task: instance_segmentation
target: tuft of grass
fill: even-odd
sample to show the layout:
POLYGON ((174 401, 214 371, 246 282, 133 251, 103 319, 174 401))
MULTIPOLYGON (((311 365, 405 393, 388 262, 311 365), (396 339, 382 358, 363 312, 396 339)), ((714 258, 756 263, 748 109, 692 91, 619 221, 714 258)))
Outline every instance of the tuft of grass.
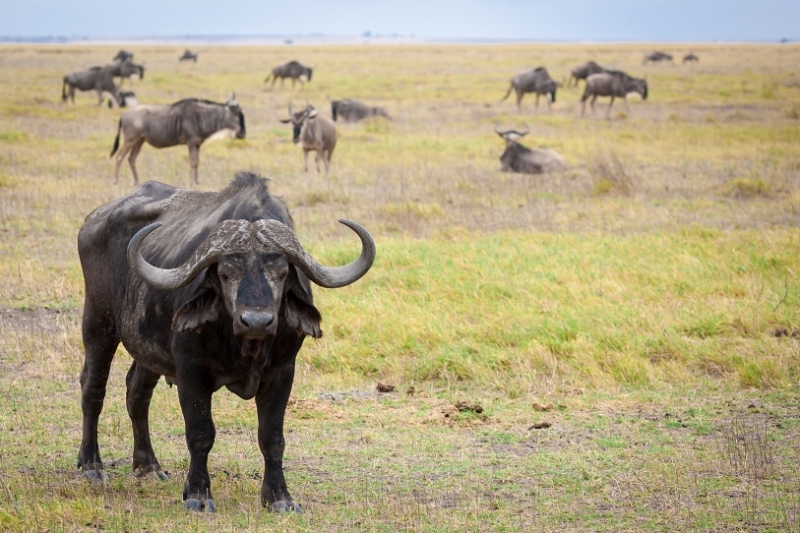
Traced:
POLYGON ((0 142, 11 143, 15 143, 24 141, 28 140, 29 137, 27 133, 23 131, 13 130, 7 130, 5 131, 0 131, 0 142))
POLYGON ((738 199, 750 199, 761 196, 768 196, 770 193, 770 187, 766 182, 760 179, 742 178, 735 178, 727 182, 720 190, 720 194, 738 199))
POLYGON ((626 171, 623 165, 615 153, 611 152, 609 153, 599 153, 595 156, 590 165, 589 170, 594 178, 595 183, 593 191, 595 195, 614 194, 628 195, 635 191, 635 181, 631 175, 626 171))

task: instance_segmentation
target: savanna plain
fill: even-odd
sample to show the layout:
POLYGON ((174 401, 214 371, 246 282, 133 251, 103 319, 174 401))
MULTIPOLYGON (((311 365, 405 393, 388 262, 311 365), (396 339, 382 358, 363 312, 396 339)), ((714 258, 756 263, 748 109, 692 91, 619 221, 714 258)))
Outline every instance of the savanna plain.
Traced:
MULTIPOLYGON (((219 190, 241 169, 261 173, 293 213, 300 240, 320 262, 343 265, 359 252, 358 242, 336 219, 353 219, 373 232, 378 258, 366 278, 341 290, 315 290, 326 336, 302 348, 286 423, 286 470, 289 489, 306 514, 275 514, 260 508, 262 466, 254 404, 223 390, 213 397, 217 439, 209 461, 217 514, 186 512, 179 497, 189 462, 176 390, 160 383, 150 412, 154 447, 171 480, 140 479, 131 474, 132 434, 124 400, 129 357, 121 346, 113 366, 99 432, 108 483, 89 483, 75 467, 81 429, 79 374, 84 357, 80 329, 84 284, 76 249, 77 232, 92 209, 133 190, 127 163, 116 186, 110 152, 121 110, 98 107, 93 93, 78 93, 75 105, 61 103, 61 78, 68 72, 108 63, 119 45, 6 45, 0 54, 0 531, 388 531, 800 531, 800 230, 800 45, 529 44, 505 45, 200 46, 198 63, 178 63, 178 46, 128 45, 147 71, 132 87, 141 103, 168 103, 191 96, 221 101, 233 90, 246 116, 247 139, 207 142, 200 151, 199 189, 219 190), (649 98, 615 105, 609 121, 603 117, 607 101, 599 100, 596 115, 579 116, 582 88, 560 87, 551 113, 527 96, 519 113, 512 99, 499 101, 517 70, 544 65, 558 81, 588 59, 648 79, 649 98), (308 101, 329 117, 329 100, 350 97, 384 107, 393 118, 338 125, 339 138, 330 175, 302 172, 302 156, 282 118, 308 101), (522 144, 558 150, 571 169, 547 176, 499 172, 503 143, 493 127, 531 129, 522 144), (307 86, 269 88, 263 81, 272 66, 295 58, 315 68, 307 86), (643 54, 658 48, 677 56, 676 64, 641 65, 643 54), (683 66, 679 57, 692 51, 701 62, 683 66)), ((140 177, 183 187, 190 182, 186 147, 156 150, 146 145, 137 161, 140 177)))

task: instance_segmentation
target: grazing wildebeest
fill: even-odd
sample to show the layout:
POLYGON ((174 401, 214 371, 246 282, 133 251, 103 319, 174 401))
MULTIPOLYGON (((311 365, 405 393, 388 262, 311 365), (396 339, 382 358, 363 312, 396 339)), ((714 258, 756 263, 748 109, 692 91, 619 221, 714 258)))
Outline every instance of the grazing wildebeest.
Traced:
POLYGON ((692 53, 685 55, 683 58, 683 64, 685 64, 688 62, 699 62, 699 57, 693 53, 692 53))
POLYGON ((673 56, 663 52, 658 51, 647 54, 644 58, 643 63, 652 62, 659 62, 663 61, 672 62, 673 60, 673 56))
POLYGON ((306 77, 307 81, 310 81, 312 77, 312 68, 304 66, 298 62, 293 60, 291 62, 274 67, 271 73, 264 81, 266 84, 272 77, 272 83, 270 88, 273 88, 277 79, 281 78, 281 87, 284 87, 285 78, 292 78, 292 88, 294 88, 296 80, 301 82, 301 85, 305 85, 302 76, 306 77))
POLYGON ((190 60, 196 63, 197 62, 198 54, 199 53, 191 51, 188 49, 186 49, 183 55, 179 58, 179 62, 188 61, 190 60))
MULTIPOLYGON (((138 100, 134 92, 130 91, 119 91, 118 96, 121 100, 120 107, 135 107, 139 105, 138 100)), ((108 107, 111 108, 114 106, 110 98, 108 101, 108 107)))
POLYGON ((197 192, 150 181, 124 197, 93 210, 78 234, 78 248, 86 286, 83 325, 85 360, 80 377, 82 391, 83 433, 77 463, 87 480, 106 480, 98 444, 98 423, 113 357, 120 341, 134 360, 127 375, 126 405, 133 427, 133 473, 168 479, 152 448, 148 415, 153 390, 162 375, 170 385, 175 384, 185 424, 185 432, 190 461, 183 492, 184 507, 189 510, 212 512, 216 510, 206 461, 216 438, 212 414, 212 394, 223 386, 245 400, 255 398, 258 420, 257 440, 265 462, 260 502, 275 511, 303 511, 288 492, 283 470, 285 411, 292 386, 297 354, 307 336, 321 338, 321 316, 312 298, 311 282, 328 289, 350 285, 366 274, 375 259, 375 243, 366 229, 351 221, 339 220, 357 234, 363 244, 359 258, 346 266, 330 267, 318 264, 297 240, 291 216, 282 200, 269 194, 265 179, 250 173, 239 173, 227 188, 218 192, 197 192))
POLYGON ((571 70, 570 83, 573 86, 577 86, 579 80, 585 80, 590 75, 608 71, 593 61, 589 61, 571 70))
POLYGON ((502 165, 501 170, 505 172, 509 171, 521 173, 536 174, 567 170, 569 168, 566 162, 558 153, 551 149, 530 149, 518 143, 519 139, 527 134, 529 130, 522 132, 511 130, 500 131, 495 126, 495 132, 506 141, 506 148, 500 158, 502 165))
POLYGON ((647 100, 648 90, 646 79, 640 79, 634 78, 621 71, 612 71, 590 75, 587 79, 584 93, 581 99, 582 105, 582 117, 585 113, 585 102, 591 95, 592 99, 590 103, 593 114, 595 110, 594 103, 598 96, 610 96, 611 100, 606 115, 608 119, 615 97, 624 98, 626 105, 626 109, 630 111, 627 95, 632 92, 637 92, 643 99, 647 100))
POLYGON ((120 96, 120 90, 114 83, 111 75, 104 67, 92 67, 91 69, 83 71, 77 71, 64 76, 62 86, 62 102, 66 102, 68 98, 74 103, 75 90, 86 91, 93 90, 97 92, 98 98, 98 105, 101 105, 103 101, 103 92, 108 92, 116 103, 123 107, 124 101, 120 96), (69 92, 66 91, 69 86, 69 92))
POLYGON ((381 116, 390 120, 392 119, 382 107, 370 107, 357 100, 345 99, 331 101, 332 118, 334 122, 340 118, 345 122, 357 122, 365 118, 373 116, 381 116))
POLYGON ((144 66, 134 63, 130 60, 126 60, 122 61, 116 61, 104 67, 112 77, 120 77, 120 86, 125 79, 130 79, 132 75, 137 74, 140 80, 143 79, 144 73, 144 66))
POLYGON ((556 102, 556 90, 559 84, 552 79, 547 71, 544 67, 539 67, 535 69, 523 71, 514 76, 511 80, 509 88, 507 92, 501 101, 507 99, 513 89, 516 93, 518 107, 521 111, 521 102, 524 94, 532 92, 536 94, 536 108, 538 109, 540 95, 546 95, 549 110, 551 106, 551 102, 556 102))
POLYGON ((116 158, 114 184, 118 181, 120 167, 125 156, 130 152, 129 162, 134 178, 134 183, 138 183, 138 176, 135 166, 135 162, 141 148, 145 141, 157 148, 169 147, 184 144, 188 145, 190 168, 190 182, 198 184, 199 149, 202 143, 209 137, 220 130, 229 129, 236 130, 236 138, 245 138, 246 133, 244 116, 232 93, 225 104, 196 99, 185 99, 169 105, 142 105, 122 113, 119 122, 118 131, 111 154, 113 157, 119 146, 120 132, 124 133, 124 143, 116 158))
POLYGON ((113 61, 121 61, 132 60, 133 58, 133 53, 125 50, 120 49, 117 53, 112 60, 113 61))
POLYGON ((320 172, 319 160, 323 161, 327 175, 329 171, 330 163, 337 139, 336 127, 331 120, 319 114, 309 103, 303 111, 292 113, 291 103, 288 108, 289 118, 279 120, 283 123, 293 123, 293 143, 300 143, 303 150, 304 160, 304 171, 308 171, 307 162, 308 152, 315 151, 315 160, 317 171, 320 172))

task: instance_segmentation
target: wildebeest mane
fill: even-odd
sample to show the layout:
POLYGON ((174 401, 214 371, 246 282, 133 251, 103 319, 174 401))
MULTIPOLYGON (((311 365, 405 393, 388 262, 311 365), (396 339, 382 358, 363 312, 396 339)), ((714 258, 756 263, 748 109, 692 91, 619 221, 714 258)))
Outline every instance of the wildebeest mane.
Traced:
POLYGON ((225 104, 204 99, 192 98, 188 98, 177 101, 169 106, 173 108, 189 104, 190 103, 202 103, 216 105, 221 106, 225 106, 225 104))

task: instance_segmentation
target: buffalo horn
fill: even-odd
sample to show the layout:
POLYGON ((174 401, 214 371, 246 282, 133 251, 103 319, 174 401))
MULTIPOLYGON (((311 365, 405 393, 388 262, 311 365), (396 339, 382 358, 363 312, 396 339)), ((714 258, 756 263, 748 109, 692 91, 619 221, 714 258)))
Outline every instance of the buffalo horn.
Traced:
POLYGON ((131 268, 149 284, 157 288, 167 290, 175 290, 188 284, 205 268, 215 263, 222 255, 232 253, 244 253, 250 251, 253 247, 251 236, 251 224, 244 220, 226 220, 217 225, 196 250, 191 259, 179 267, 170 269, 156 267, 147 262, 141 254, 140 247, 143 241, 151 232, 159 227, 162 223, 154 223, 144 227, 135 234, 128 246, 128 261, 131 268))
POLYGON ((375 259, 376 251, 374 240, 366 229, 354 222, 340 218, 339 222, 351 228, 359 237, 362 243, 362 250, 360 256, 355 260, 347 265, 336 267, 330 267, 321 265, 308 254, 299 242, 293 231, 283 223, 273 220, 260 220, 255 223, 257 231, 257 237, 261 244, 266 250, 279 251, 286 255, 288 261, 296 266, 305 273, 312 282, 324 288, 339 288, 353 283, 363 276, 369 270, 375 259))
POLYGON ((254 223, 243 220, 227 220, 218 224, 192 255, 191 259, 177 268, 167 269, 156 267, 147 262, 141 254, 140 247, 144 239, 162 223, 154 223, 146 226, 134 235, 128 246, 128 260, 131 268, 150 285, 163 290, 173 290, 186 286, 204 269, 217 262, 222 255, 249 252, 255 249, 261 249, 266 252, 279 252, 306 274, 310 280, 324 288, 336 288, 346 286, 356 281, 368 271, 375 259, 376 250, 374 241, 366 229, 356 223, 346 220, 339 220, 357 234, 363 243, 360 256, 350 264, 338 267, 322 266, 303 249, 292 230, 283 223, 273 220, 260 220, 254 223))

